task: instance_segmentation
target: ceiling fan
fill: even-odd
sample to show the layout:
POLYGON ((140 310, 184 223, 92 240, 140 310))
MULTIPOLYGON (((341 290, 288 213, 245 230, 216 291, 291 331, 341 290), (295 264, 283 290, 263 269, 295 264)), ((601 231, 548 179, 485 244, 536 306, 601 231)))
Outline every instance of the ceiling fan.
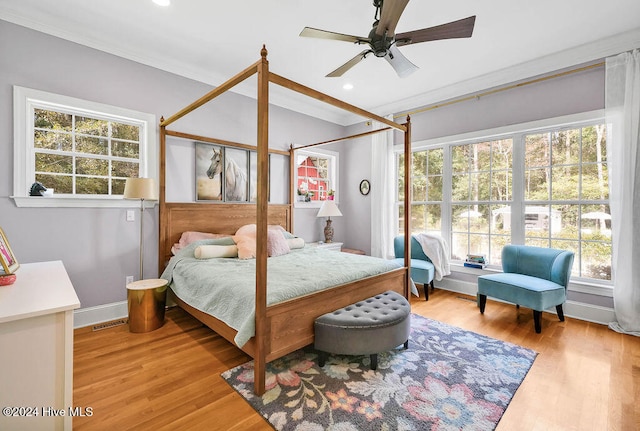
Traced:
POLYGON ((331 77, 339 77, 353 67, 370 54, 385 58, 400 77, 405 77, 419 69, 403 55, 398 48, 405 45, 437 40, 472 37, 475 21, 475 16, 432 27, 401 33, 395 33, 396 26, 409 0, 372 0, 376 10, 372 29, 367 37, 360 37, 307 27, 302 30, 299 36, 344 41, 359 44, 368 44, 369 48, 361 52, 341 66, 326 76, 331 77))

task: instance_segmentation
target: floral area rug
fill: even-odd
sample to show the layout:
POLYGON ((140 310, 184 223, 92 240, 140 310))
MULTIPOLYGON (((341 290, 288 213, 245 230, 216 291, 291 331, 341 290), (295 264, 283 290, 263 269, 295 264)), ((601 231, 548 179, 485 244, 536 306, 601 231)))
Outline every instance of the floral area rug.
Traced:
POLYGON ((537 355, 534 351, 412 314, 409 350, 399 349, 378 355, 378 370, 371 371, 369 356, 330 355, 323 368, 318 367, 317 354, 312 345, 267 364, 266 392, 261 398, 253 394, 253 361, 224 372, 221 376, 277 430, 315 431, 320 430, 350 431, 357 430, 493 430, 531 367, 537 355))

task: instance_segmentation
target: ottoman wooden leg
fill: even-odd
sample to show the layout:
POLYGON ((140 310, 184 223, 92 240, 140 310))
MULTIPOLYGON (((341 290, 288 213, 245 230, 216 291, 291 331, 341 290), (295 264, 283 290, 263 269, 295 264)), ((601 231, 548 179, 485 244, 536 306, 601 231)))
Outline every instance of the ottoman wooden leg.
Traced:
POLYGON ((376 354, 372 354, 370 355, 371 367, 370 365, 371 370, 376 370, 377 368, 377 363, 378 355, 376 354))
POLYGON ((321 351, 320 350, 318 357, 319 366, 322 367, 325 365, 326 358, 327 354, 325 352, 321 351))

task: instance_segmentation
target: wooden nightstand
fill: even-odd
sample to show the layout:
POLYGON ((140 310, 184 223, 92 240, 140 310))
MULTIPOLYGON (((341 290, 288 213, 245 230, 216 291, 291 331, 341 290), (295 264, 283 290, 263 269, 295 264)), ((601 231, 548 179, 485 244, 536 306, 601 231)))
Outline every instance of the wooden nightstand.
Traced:
POLYGON ((342 247, 343 243, 341 242, 333 242, 329 243, 321 242, 323 243, 318 242, 314 242, 312 243, 308 243, 309 246, 312 246, 321 248, 333 251, 342 251, 342 247))

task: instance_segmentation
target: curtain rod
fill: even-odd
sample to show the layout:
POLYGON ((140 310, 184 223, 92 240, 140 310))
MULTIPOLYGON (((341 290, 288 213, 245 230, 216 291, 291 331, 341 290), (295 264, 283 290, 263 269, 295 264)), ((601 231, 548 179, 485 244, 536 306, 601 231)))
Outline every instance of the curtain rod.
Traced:
POLYGON ((463 97, 446 102, 436 104, 399 114, 393 115, 394 120, 402 117, 408 115, 412 116, 416 114, 432 110, 462 102, 471 100, 501 92, 522 87, 533 84, 557 78, 603 66, 605 65, 605 62, 600 62, 589 65, 546 76, 515 84, 463 97))

